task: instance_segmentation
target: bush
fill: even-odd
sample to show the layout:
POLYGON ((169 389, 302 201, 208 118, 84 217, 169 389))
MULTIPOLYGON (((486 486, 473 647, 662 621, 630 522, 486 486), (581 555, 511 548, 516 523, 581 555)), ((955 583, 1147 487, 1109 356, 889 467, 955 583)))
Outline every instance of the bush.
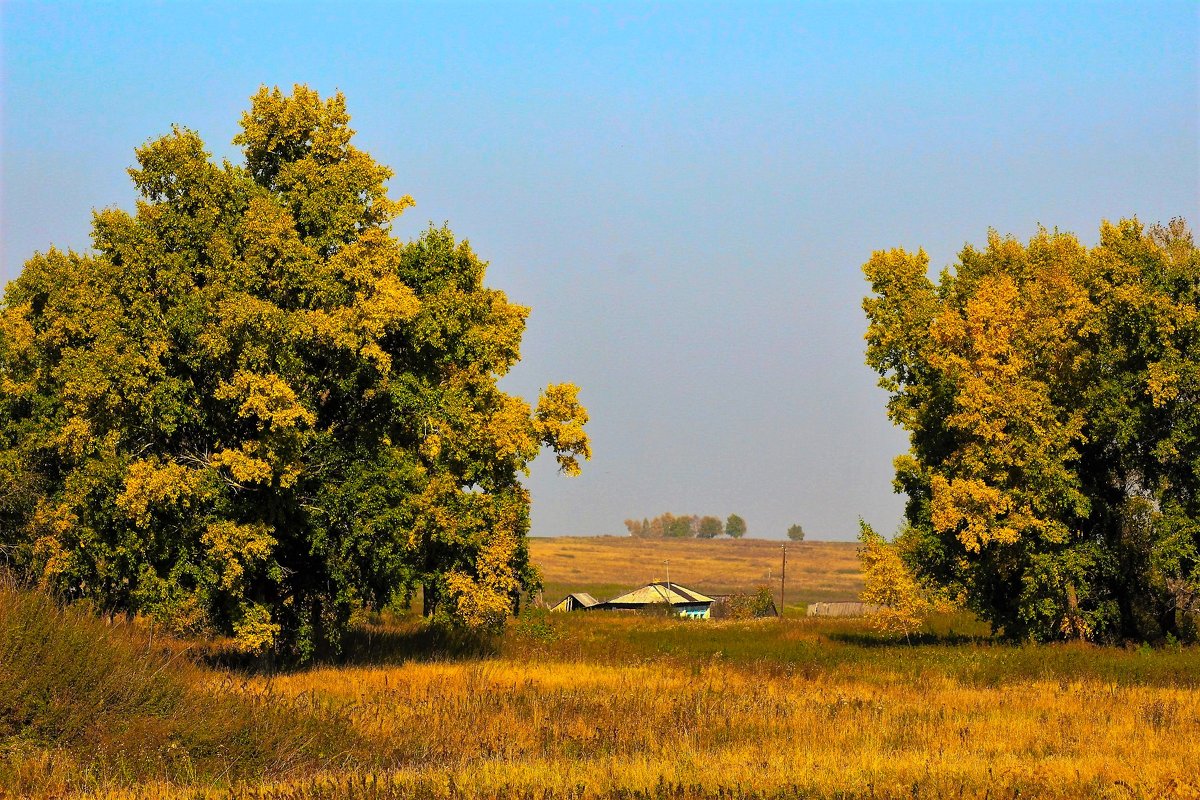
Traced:
POLYGON ((760 586, 753 595, 744 593, 730 595, 720 602, 713 605, 712 614, 713 618, 728 619, 749 619, 773 616, 778 614, 771 590, 766 586, 760 586))

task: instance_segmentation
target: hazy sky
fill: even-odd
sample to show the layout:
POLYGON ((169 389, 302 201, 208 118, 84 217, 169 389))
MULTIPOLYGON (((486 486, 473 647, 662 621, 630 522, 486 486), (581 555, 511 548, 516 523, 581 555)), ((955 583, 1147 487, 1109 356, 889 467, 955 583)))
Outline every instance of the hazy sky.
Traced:
POLYGON ((488 282, 533 309, 520 364, 504 386, 531 399, 547 381, 574 380, 592 416, 593 459, 579 479, 557 477, 550 457, 540 459, 531 477, 535 535, 622 533, 622 519, 661 513, 742 514, 753 536, 778 537, 799 521, 812 538, 851 538, 859 515, 888 531, 899 523, 903 501, 890 491, 891 461, 906 439, 885 420, 885 397, 863 362, 862 265, 874 248, 925 246, 939 269, 967 242, 983 242, 989 227, 1028 238, 1039 224, 1069 230, 1094 244, 1100 219, 1136 215, 1148 223, 1182 215, 1200 222, 1200 4, 950 4, 436 4, 38 4, 3 1, 1 278, 7 282, 37 248, 87 247, 91 208, 133 205, 134 193, 126 175, 134 147, 180 123, 199 131, 216 157, 232 157, 237 118, 258 85, 307 83, 323 93, 345 92, 360 146, 394 169, 393 192, 418 200, 397 228, 408 239, 430 221, 448 223, 491 263, 488 282))

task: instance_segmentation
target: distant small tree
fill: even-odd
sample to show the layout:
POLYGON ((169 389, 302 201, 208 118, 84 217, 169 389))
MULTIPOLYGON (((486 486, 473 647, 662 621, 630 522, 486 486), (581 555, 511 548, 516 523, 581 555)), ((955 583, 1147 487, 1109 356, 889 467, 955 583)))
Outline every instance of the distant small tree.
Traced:
POLYGON ((797 542, 803 542, 805 535, 804 530, 800 524, 792 524, 787 531, 787 535, 790 540, 797 542))
POLYGON ((694 534, 694 529, 693 520, 696 518, 686 515, 682 516, 664 515, 670 518, 664 521, 664 532, 667 537, 674 538, 691 538, 694 534))
POLYGON ((747 531, 747 526, 745 520, 736 514, 731 514, 727 519, 725 526, 725 534, 732 538, 739 539, 743 537, 747 531))
POLYGON ((707 539, 711 539, 721 535, 724 529, 722 521, 718 517, 712 516, 704 516, 699 520, 697 532, 698 538, 707 539))
POLYGON ((648 524, 635 519, 628 519, 623 522, 630 535, 637 538, 642 538, 648 535, 648 524))

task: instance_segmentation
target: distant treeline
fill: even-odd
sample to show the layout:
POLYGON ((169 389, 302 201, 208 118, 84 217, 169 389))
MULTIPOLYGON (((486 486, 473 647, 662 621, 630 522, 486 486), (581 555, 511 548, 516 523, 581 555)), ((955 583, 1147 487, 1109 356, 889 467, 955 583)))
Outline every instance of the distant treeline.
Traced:
POLYGON ((628 519, 624 522, 631 536, 642 538, 694 538, 711 539, 723 535, 735 538, 742 538, 747 532, 746 522, 739 515, 731 514, 724 522, 717 516, 679 515, 664 513, 654 518, 628 519))

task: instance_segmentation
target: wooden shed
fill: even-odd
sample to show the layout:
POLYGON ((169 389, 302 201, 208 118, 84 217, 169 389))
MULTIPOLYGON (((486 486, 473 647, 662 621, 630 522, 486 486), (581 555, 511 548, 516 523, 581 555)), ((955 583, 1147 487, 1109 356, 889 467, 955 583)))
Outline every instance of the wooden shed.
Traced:
POLYGON ((599 601, 589 594, 584 592, 570 593, 558 603, 551 608, 551 611, 562 612, 568 612, 589 609, 599 605, 599 601))
POLYGON ((807 616, 814 617, 862 617, 867 616, 878 611, 882 606, 858 602, 818 602, 807 605, 807 616))

